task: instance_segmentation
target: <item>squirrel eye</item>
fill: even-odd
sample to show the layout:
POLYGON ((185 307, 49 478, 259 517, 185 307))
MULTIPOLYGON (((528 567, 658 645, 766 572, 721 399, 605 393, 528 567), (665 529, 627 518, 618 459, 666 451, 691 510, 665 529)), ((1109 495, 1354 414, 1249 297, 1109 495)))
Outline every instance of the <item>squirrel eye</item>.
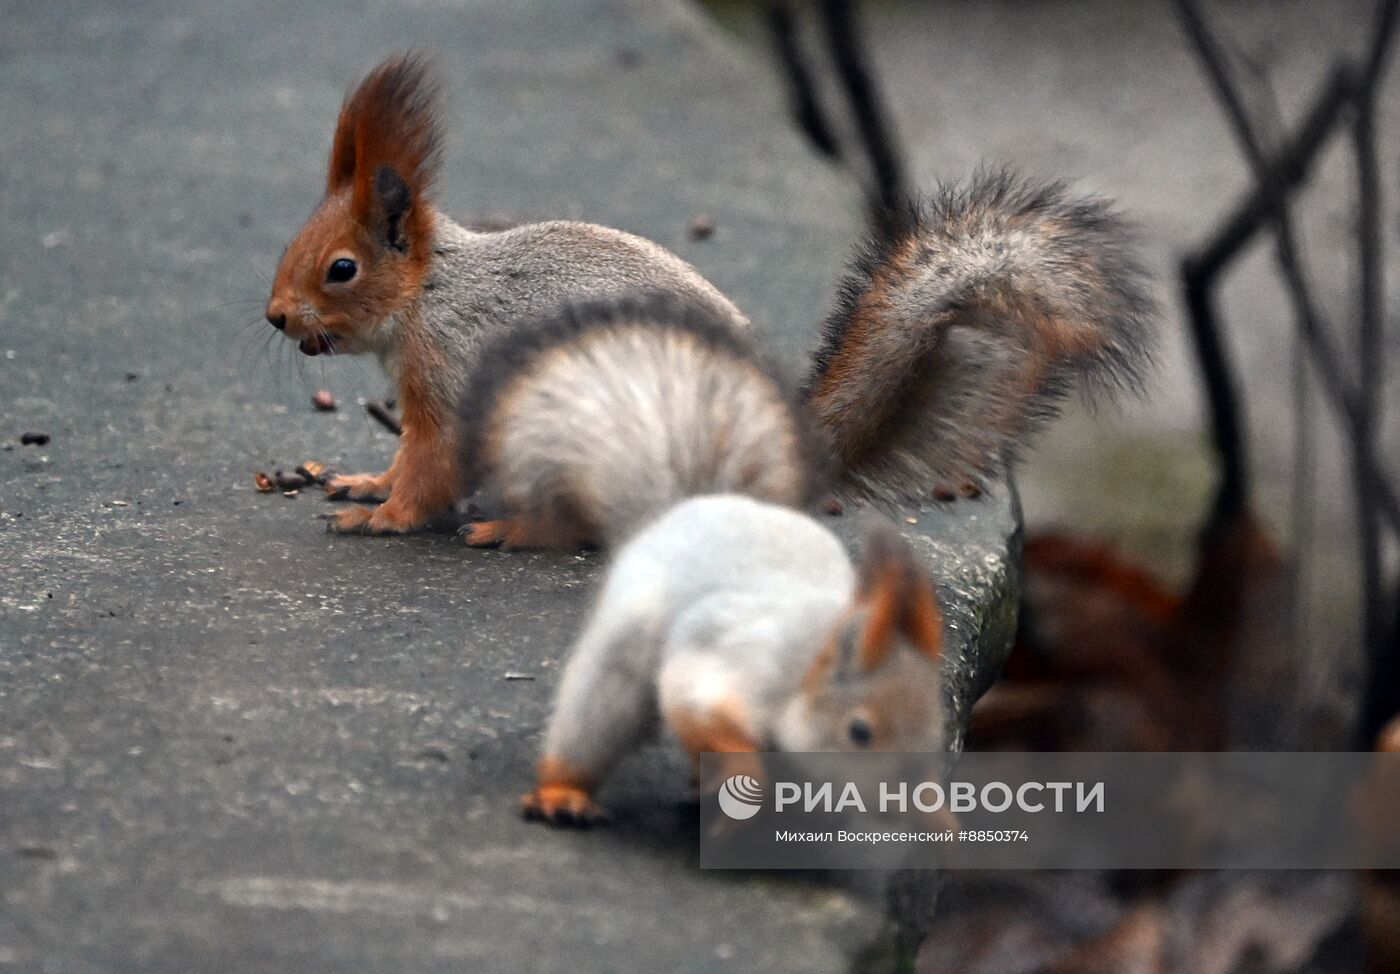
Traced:
POLYGON ((874 733, 871 724, 863 718, 853 718, 848 727, 848 734, 851 742, 859 747, 866 747, 873 741, 874 733))
POLYGON ((351 280, 357 272, 357 266, 354 260, 347 258, 340 258, 333 261, 328 268, 326 278, 328 282, 341 283, 351 280))

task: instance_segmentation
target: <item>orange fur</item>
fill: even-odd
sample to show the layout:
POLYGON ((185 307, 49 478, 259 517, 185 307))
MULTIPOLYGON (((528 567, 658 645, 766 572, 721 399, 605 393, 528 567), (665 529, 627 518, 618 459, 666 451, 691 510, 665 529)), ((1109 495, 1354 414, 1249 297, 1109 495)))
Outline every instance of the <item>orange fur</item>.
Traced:
POLYGON ((758 744, 745 729, 748 725, 742 704, 733 698, 725 698, 718 701, 707 711, 700 713, 689 711, 678 711, 667 714, 667 719, 687 753, 697 761, 701 753, 742 753, 760 751, 758 744))
MULTIPOLYGON (((397 533, 411 531, 452 508, 461 490, 461 481, 455 431, 440 414, 413 392, 412 383, 404 383, 403 434, 400 447, 389 470, 384 476, 392 485, 388 499, 377 509, 353 508, 340 512, 335 519, 335 527, 344 532, 397 533)), ((331 487, 339 486, 342 478, 331 481, 331 487)))
POLYGON ((530 549, 573 549, 586 547, 594 542, 583 536, 571 527, 517 519, 503 519, 477 522, 466 526, 462 532, 466 543, 473 547, 493 547, 499 545, 509 550, 530 549))
POLYGON ((347 97, 341 110, 329 160, 325 198, 288 247, 278 267, 267 309, 269 318, 282 320, 286 336, 300 342, 305 353, 367 351, 377 325, 415 303, 429 264, 435 216, 430 197, 441 140, 437 118, 440 89, 426 60, 409 54, 382 63, 347 97), (327 274, 332 262, 342 258, 354 260, 357 270, 349 281, 331 281, 327 274), (382 170, 395 174, 394 186, 407 192, 385 195, 378 183, 382 170))
POLYGON ((1375 750, 1379 752, 1388 753, 1400 752, 1400 715, 1396 716, 1382 730, 1378 737, 1375 750))
POLYGON ((882 567, 871 585, 861 593, 861 600, 868 608, 868 617, 862 633, 859 648, 859 661, 862 671, 871 672, 878 668, 887 656, 902 623, 904 591, 907 584, 901 566, 891 564, 882 567))
MULTIPOLYGON (((839 400, 845 390, 859 386, 870 367, 869 362, 876 339, 886 331, 892 312, 889 299, 899 283, 898 277, 905 274, 920 246, 918 238, 910 238, 899 251, 872 272, 868 286, 851 315, 843 341, 808 396, 817 407, 839 400)), ((865 451, 876 447, 868 440, 855 434, 877 427, 883 417, 856 422, 852 414, 857 407, 853 405, 838 411, 826 424, 838 455, 848 463, 865 451)), ((888 411, 889 403, 881 403, 881 408, 888 411)), ((869 408, 870 403, 863 403, 862 408, 869 408)))
MULTIPOLYGON (((1374 870, 1366 875, 1363 886, 1362 923, 1367 945, 1367 971, 1371 974, 1400 970, 1400 870, 1374 870)), ((1361 809, 1363 820, 1378 839, 1396 834, 1393 824, 1400 802, 1400 780, 1377 769, 1361 809)), ((1400 714, 1382 729, 1375 744, 1375 751, 1383 753, 1400 753, 1400 714)))
MULTIPOLYGON (((427 243, 432 227, 428 201, 439 164, 441 137, 439 118, 440 86, 427 59, 415 54, 404 54, 386 60, 367 76, 344 101, 339 115, 328 166, 327 195, 351 189, 351 212, 360 223, 370 222, 375 206, 375 170, 387 165, 408 185, 413 201, 404 223, 410 243, 427 243)), ((426 261, 426 251, 416 255, 426 261)))
POLYGON ((692 780, 698 789, 707 790, 718 785, 719 781, 736 774, 744 774, 754 777, 762 776, 762 762, 755 755, 764 748, 745 730, 749 723, 742 704, 734 698, 721 698, 706 712, 674 711, 667 714, 667 722, 692 761, 692 780), (712 769, 714 781, 700 781, 700 760, 703 753, 723 754, 712 769))
POLYGON ((556 757, 544 756, 537 766, 537 783, 535 788, 521 798, 522 813, 529 818, 538 818, 558 824, 588 825, 600 820, 604 814, 592 799, 593 783, 566 762, 556 757))
POLYGON ((1152 619, 1164 621, 1179 609, 1180 597, 1139 566, 1128 562, 1108 544, 1086 541, 1059 534, 1046 534, 1027 538, 1024 544, 1023 561, 1027 572, 1053 573, 1073 578, 1081 584, 1116 593, 1152 619))
POLYGON ((906 600, 904 622, 904 631, 909 640, 930 659, 937 659, 941 654, 943 620, 930 581, 917 572, 910 580, 906 600))
POLYGON ((866 608, 867 617, 859 645, 859 660, 862 671, 873 672, 883 663, 897 638, 902 636, 927 657, 936 660, 941 653, 942 633, 942 617, 930 581, 919 567, 905 544, 897 535, 883 532, 872 535, 867 544, 857 596, 857 605, 866 608))

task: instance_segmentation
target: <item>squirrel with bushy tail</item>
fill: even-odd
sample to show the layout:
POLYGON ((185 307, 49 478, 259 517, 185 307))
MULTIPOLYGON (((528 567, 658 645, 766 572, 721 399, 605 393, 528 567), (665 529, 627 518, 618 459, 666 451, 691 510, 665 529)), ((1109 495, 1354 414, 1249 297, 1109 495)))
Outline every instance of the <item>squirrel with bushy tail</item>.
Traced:
POLYGON ((945 747, 940 670, 943 622, 931 578, 891 522, 873 515, 856 565, 833 533, 806 512, 828 495, 891 503, 927 495, 935 485, 982 486, 1002 474, 1076 386, 1089 394, 1141 387, 1156 316, 1126 225, 1107 202, 995 172, 938 192, 891 222, 855 256, 801 391, 792 391, 742 332, 709 305, 667 293, 573 306, 505 333, 486 347, 462 405, 462 470, 502 516, 466 527, 470 543, 565 547, 593 541, 615 550, 604 583, 563 673, 525 814, 556 824, 591 824, 603 815, 593 796, 615 763, 664 723, 697 762, 701 752, 935 750, 945 747))
POLYGON ((603 588, 564 673, 526 813, 558 823, 588 823, 600 814, 593 795, 617 760, 663 721, 688 751, 935 749, 944 746, 939 664, 944 627, 931 580, 891 524, 872 524, 856 566, 833 534, 803 511, 829 495, 885 502, 975 488, 1000 475, 1076 386, 1092 393, 1141 385, 1155 314, 1127 227, 1108 203, 999 172, 984 174, 888 217, 852 261, 802 389, 794 392, 755 349, 744 314, 692 268, 657 244, 605 227, 562 221, 478 233, 449 220, 431 202, 441 137, 438 85, 426 60, 409 54, 382 63, 345 99, 332 142, 324 197, 281 259, 267 309, 268 320, 308 354, 373 353, 397 384, 405 427, 399 453, 385 473, 338 477, 328 487, 340 497, 383 503, 345 509, 331 525, 338 531, 392 533, 421 528, 472 491, 495 501, 500 517, 468 527, 471 544, 517 546, 599 544, 615 549, 603 588))

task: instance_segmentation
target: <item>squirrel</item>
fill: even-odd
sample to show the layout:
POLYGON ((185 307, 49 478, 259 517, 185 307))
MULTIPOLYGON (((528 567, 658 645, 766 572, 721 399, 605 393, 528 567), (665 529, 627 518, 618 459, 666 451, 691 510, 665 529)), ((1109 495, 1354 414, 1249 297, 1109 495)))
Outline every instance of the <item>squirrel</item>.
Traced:
POLYGON ((665 295, 577 306, 497 335, 482 352, 459 411, 465 482, 502 507, 502 517, 465 528, 471 544, 572 545, 587 539, 615 549, 614 562, 563 675, 526 814, 558 824, 589 824, 602 815, 592 795, 614 763, 662 718, 694 758, 704 751, 938 749, 945 743, 938 676, 943 624, 931 581, 889 524, 868 529, 858 570, 833 534, 801 510, 826 493, 883 503, 926 494, 939 481, 986 483, 1009 465, 1076 384, 1090 391, 1141 387, 1152 344, 1155 309, 1126 224, 1105 200, 1073 198, 1060 184, 1040 185, 985 171, 963 189, 947 188, 882 227, 881 236, 859 249, 800 390, 792 394, 743 333, 711 307, 665 295))
POLYGON ((571 302, 656 291, 691 299, 737 330, 748 326, 738 309, 687 263, 659 245, 620 231, 580 222, 542 222, 494 232, 473 232, 447 217, 433 205, 433 185, 442 151, 441 86, 427 58, 407 53, 382 62, 347 96, 339 113, 329 157, 325 196, 279 260, 265 317, 306 355, 367 353, 376 356, 397 387, 403 430, 400 448, 385 473, 336 476, 326 484, 331 498, 383 502, 376 508, 353 506, 338 513, 329 526, 339 532, 396 533, 417 529, 452 510, 459 497, 457 404, 483 343, 512 322, 538 317, 571 302))

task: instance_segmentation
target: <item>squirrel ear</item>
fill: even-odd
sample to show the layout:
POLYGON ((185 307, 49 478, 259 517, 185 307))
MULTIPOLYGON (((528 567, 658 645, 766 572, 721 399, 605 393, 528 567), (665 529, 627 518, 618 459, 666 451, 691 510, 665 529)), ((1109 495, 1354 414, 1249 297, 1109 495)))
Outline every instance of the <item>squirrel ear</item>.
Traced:
POLYGON ((903 539, 892 525, 882 519, 872 523, 867 532, 859 569, 857 601, 867 609, 866 621, 860 637, 858 657, 860 670, 870 672, 877 668, 887 656, 895 638, 903 630, 902 619, 906 590, 909 586, 910 554, 903 539))
POLYGON ((901 590, 904 586, 902 580, 896 577, 889 577, 874 589, 868 602, 869 612, 859 643, 859 668, 864 672, 872 672, 882 664, 888 655, 899 629, 901 590))
POLYGON ((408 251, 408 240, 403 221, 414 203, 412 191, 407 182, 389 165, 379 165, 374 171, 373 200, 369 223, 388 247, 400 252, 408 251))
POLYGON ((867 673, 883 663, 898 636, 902 635, 928 658, 937 659, 941 653, 942 619, 931 582, 916 560, 915 554, 894 526, 881 519, 869 529, 860 567, 857 600, 868 607, 868 616, 860 644, 860 666, 867 673))
POLYGON ((384 235, 389 245, 401 250, 420 244, 432 231, 432 217, 428 204, 441 146, 440 85, 428 59, 412 53, 390 58, 374 69, 347 97, 340 112, 329 161, 327 180, 328 195, 350 189, 352 214, 361 224, 384 235))
POLYGON ((914 568, 910 578, 903 613, 903 632, 911 643, 931 660, 937 660, 941 655, 943 632, 941 611, 938 605, 932 582, 922 571, 914 568))
POLYGON ((340 111, 334 135, 329 159, 327 177, 327 195, 333 194, 350 185, 354 179, 356 155, 355 146, 356 139, 355 135, 357 111, 354 96, 347 98, 340 111))

